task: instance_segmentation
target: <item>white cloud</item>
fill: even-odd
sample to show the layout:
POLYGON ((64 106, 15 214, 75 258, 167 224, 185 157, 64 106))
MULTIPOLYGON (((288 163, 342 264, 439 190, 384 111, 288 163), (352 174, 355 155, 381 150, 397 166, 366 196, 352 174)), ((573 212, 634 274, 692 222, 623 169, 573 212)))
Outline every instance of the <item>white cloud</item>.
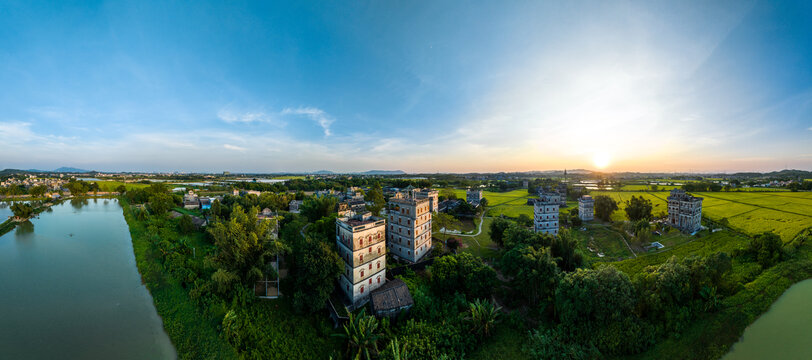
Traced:
POLYGON ((264 112, 238 112, 227 109, 221 109, 217 115, 222 121, 233 124, 238 123, 273 123, 281 125, 281 122, 268 114, 264 112))
POLYGON ((334 120, 327 114, 322 110, 317 108, 311 107, 300 107, 298 108, 287 108, 282 111, 282 115, 300 115, 308 117, 319 124, 323 129, 325 137, 332 135, 330 127, 334 120))
POLYGON ((223 146, 225 149, 243 152, 247 150, 246 148, 229 144, 224 144, 223 146))

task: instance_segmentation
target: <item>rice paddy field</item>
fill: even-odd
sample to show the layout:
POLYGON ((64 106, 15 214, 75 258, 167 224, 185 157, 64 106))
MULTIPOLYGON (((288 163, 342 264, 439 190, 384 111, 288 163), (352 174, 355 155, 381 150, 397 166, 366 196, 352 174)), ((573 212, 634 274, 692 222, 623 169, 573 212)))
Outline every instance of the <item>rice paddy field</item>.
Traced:
MULTIPOLYGON (((801 231, 812 226, 812 192, 713 192, 709 193, 695 193, 694 195, 703 197, 703 216, 716 221, 726 218, 732 228, 747 234, 753 235, 766 231, 770 231, 780 235, 785 242, 790 240, 801 231)), ((653 207, 652 212, 656 215, 661 212, 667 212, 667 192, 596 191, 592 191, 591 196, 606 195, 618 201, 619 210, 612 214, 612 220, 617 221, 627 220, 624 210, 626 201, 633 196, 642 196, 652 202, 653 207)))
POLYGON ((145 188, 149 186, 148 184, 134 183, 128 183, 117 181, 93 181, 98 184, 100 191, 105 192, 114 192, 118 186, 123 185, 125 186, 127 190, 137 189, 141 188, 145 188))

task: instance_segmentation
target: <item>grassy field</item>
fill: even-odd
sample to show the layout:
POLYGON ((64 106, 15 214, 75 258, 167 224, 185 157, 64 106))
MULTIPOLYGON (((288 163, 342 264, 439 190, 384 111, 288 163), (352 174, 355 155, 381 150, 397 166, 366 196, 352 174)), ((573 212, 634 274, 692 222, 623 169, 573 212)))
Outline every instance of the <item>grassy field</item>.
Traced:
POLYGON ((116 181, 94 181, 99 185, 100 191, 105 192, 114 192, 119 185, 124 185, 127 190, 137 189, 141 188, 145 188, 149 186, 148 184, 134 183, 128 183, 116 181))
POLYGON ((613 213, 611 219, 614 221, 623 221, 627 220, 626 214, 624 210, 626 205, 626 201, 630 200, 632 196, 642 197, 651 201, 652 203, 652 214, 656 215, 661 212, 667 213, 667 200, 668 192, 641 192, 619 191, 593 191, 589 194, 594 197, 596 196, 603 195, 613 198, 618 204, 618 210, 613 213))
POLYGON ((624 242, 622 235, 610 227, 598 224, 588 224, 584 226, 587 230, 574 229, 570 231, 571 235, 577 242, 583 254, 591 261, 614 261, 629 258, 633 256, 631 252, 624 242), (605 255, 600 258, 599 253, 605 255))
POLYGON ((795 193, 787 192, 768 193, 760 192, 716 192, 712 193, 698 193, 694 195, 704 197, 703 206, 703 215, 716 221, 726 218, 733 229, 752 235, 768 230, 780 235, 785 242, 790 240, 803 229, 812 226, 812 192, 799 192, 795 193))

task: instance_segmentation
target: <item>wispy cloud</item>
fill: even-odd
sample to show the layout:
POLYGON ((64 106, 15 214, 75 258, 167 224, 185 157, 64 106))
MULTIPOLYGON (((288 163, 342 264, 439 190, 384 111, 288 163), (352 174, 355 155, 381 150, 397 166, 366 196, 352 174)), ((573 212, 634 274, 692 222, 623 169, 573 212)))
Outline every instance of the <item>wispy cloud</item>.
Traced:
POLYGON ((239 123, 268 123, 283 124, 280 120, 264 112, 239 112, 227 109, 222 109, 217 114, 218 118, 225 122, 232 124, 239 123))
POLYGON ((247 150, 246 148, 229 144, 224 144, 223 146, 225 149, 243 152, 247 150))
POLYGON ((334 120, 327 113, 320 109, 313 107, 301 107, 297 108, 287 108, 282 111, 282 115, 299 115, 306 116, 316 122, 322 127, 325 136, 329 136, 333 134, 332 133, 330 127, 334 120))

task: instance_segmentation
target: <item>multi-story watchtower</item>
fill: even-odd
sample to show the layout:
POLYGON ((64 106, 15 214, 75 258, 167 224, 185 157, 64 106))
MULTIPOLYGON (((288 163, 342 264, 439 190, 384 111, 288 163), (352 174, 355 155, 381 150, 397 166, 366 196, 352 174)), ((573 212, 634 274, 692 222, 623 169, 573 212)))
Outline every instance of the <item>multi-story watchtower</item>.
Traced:
POLYGON ((578 212, 579 218, 583 221, 590 221, 594 219, 594 199, 589 195, 583 195, 578 199, 579 214, 578 212))
POLYGON ((344 271, 339 280, 339 286, 355 309, 368 301, 370 292, 385 283, 386 265, 386 250, 385 241, 386 220, 382 218, 373 216, 369 212, 349 217, 344 217, 336 219, 336 240, 339 254, 345 264, 344 271))
POLYGON ((693 196, 680 189, 673 189, 667 199, 668 203, 668 224, 679 229, 684 232, 692 233, 700 229, 701 225, 701 215, 703 198, 693 196))
POLYGON ((410 262, 417 262, 432 248, 432 237, 431 226, 432 218, 430 198, 393 198, 389 200, 387 216, 389 221, 387 231, 387 247, 393 255, 410 262))
POLYGON ((554 192, 548 193, 541 193, 539 197, 534 204, 534 231, 539 232, 546 233, 557 236, 559 227, 559 206, 561 197, 558 193, 554 192))

